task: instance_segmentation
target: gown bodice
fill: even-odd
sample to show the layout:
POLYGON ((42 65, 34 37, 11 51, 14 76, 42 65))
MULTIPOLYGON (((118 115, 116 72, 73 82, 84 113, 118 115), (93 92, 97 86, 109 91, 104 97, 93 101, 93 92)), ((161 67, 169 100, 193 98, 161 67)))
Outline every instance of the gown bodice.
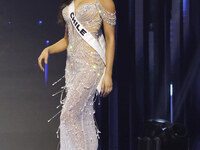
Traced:
MULTIPOLYGON (((66 6, 62 11, 62 14, 65 21, 66 22, 65 27, 65 32, 67 32, 68 36, 68 40, 67 55, 65 72, 66 74, 66 85, 70 86, 70 83, 73 79, 77 73, 81 72, 84 74, 88 74, 89 71, 95 71, 99 77, 103 74, 103 70, 105 67, 103 60, 95 49, 92 48, 79 34, 73 26, 68 14, 68 7, 70 6, 66 6)), ((102 26, 104 20, 107 24, 114 26, 116 23, 116 10, 114 13, 110 12, 104 8, 100 1, 101 0, 94 0, 94 2, 86 3, 85 3, 80 6, 75 10, 75 14, 77 19, 93 36, 99 42, 99 38, 102 33, 102 26)), ((104 37, 104 41, 105 43, 105 39, 104 37)), ((86 83, 85 86, 87 86, 86 83)))
MULTIPOLYGON (((105 66, 105 65, 99 54, 86 42, 82 38, 77 32, 74 28, 70 19, 68 15, 68 6, 66 6, 62 11, 63 17, 66 23, 65 28, 65 32, 67 32, 68 36, 67 58, 67 67, 71 66, 72 72, 75 71, 81 71, 86 68, 91 67, 89 68, 97 70, 102 70, 105 66)), ((86 3, 83 4, 76 9, 75 12, 76 17, 81 24, 98 40, 99 34, 103 32, 100 32, 102 25, 103 21, 104 21, 109 24, 114 26, 116 23, 116 12, 112 13, 106 10, 103 6, 99 0, 94 0, 94 2, 86 3)))

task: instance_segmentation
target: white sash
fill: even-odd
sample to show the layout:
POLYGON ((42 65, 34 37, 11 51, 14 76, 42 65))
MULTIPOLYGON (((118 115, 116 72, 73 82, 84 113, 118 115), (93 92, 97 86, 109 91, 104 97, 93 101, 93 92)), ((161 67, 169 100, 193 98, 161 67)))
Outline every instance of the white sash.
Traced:
MULTIPOLYGON (((69 17, 74 27, 79 34, 92 48, 96 50, 101 57, 105 65, 106 65, 105 48, 105 40, 103 34, 101 30, 100 30, 99 34, 100 32, 99 42, 93 37, 91 33, 86 30, 88 29, 85 29, 77 19, 74 12, 74 0, 73 0, 69 6, 68 8, 69 12, 69 17)), ((100 94, 101 89, 101 85, 103 77, 105 73, 106 68, 105 66, 103 74, 97 87, 98 94, 100 94)))

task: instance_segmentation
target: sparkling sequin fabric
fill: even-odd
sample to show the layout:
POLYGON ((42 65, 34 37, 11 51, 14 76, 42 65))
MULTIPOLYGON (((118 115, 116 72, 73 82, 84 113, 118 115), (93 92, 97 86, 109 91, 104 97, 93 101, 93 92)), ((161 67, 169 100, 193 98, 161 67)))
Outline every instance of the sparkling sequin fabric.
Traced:
MULTIPOLYGON (((99 54, 87 43, 80 36, 74 28, 68 16, 68 5, 62 11, 63 16, 66 23, 65 32, 68 32, 69 39, 69 43, 66 51, 67 55, 66 63, 65 74, 62 78, 65 78, 65 85, 62 90, 53 95, 53 96, 62 91, 61 95, 60 102, 62 106, 60 118, 60 150, 97 150, 98 146, 99 131, 95 121, 94 112, 95 114, 94 105, 94 98, 97 86, 103 73, 105 65, 99 54), (66 93, 66 97, 62 99, 62 97, 64 90, 66 93)), ((79 6, 75 12, 75 14, 80 23, 98 40, 99 29, 100 31, 102 24, 103 21, 113 26, 116 24, 116 12, 112 13, 106 10, 103 6, 99 0, 94 0, 94 3, 86 3, 79 6)), ((60 81, 60 79, 54 83, 54 84, 60 81)))

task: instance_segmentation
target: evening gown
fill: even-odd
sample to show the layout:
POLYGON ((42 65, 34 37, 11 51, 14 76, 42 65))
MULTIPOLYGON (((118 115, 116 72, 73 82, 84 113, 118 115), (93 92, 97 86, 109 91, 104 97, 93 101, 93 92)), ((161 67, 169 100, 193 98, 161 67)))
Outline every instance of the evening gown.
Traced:
MULTIPOLYGON (((66 62, 65 73, 63 77, 56 81, 53 86, 63 78, 65 78, 65 85, 60 89, 63 89, 53 95, 54 96, 59 93, 61 93, 60 100, 60 105, 57 107, 62 106, 60 117, 60 124, 58 128, 57 135, 60 130, 60 150, 97 150, 98 146, 99 132, 100 134, 94 115, 95 112, 94 107, 94 98, 97 91, 96 89, 104 70, 105 65, 102 59, 98 53, 82 38, 74 28, 68 16, 68 5, 62 10, 62 14, 65 21, 65 30, 68 34, 68 38, 69 42, 66 53, 66 62), (66 95, 63 99, 63 92, 66 92, 66 95)), ((75 14, 80 23, 99 41, 99 35, 102 28, 101 28, 103 21, 113 26, 116 24, 116 10, 114 13, 110 12, 104 8, 100 0, 93 0, 95 2, 85 3, 78 7, 75 14)))

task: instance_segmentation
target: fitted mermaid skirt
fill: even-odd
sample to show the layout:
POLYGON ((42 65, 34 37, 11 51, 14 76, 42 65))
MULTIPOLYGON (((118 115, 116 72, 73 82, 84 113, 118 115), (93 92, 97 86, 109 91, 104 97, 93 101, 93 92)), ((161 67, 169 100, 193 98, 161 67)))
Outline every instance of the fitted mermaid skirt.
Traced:
MULTIPOLYGON (((60 129, 60 150, 97 150, 98 146, 99 132, 98 127, 94 116, 95 112, 94 105, 94 101, 95 95, 97 91, 97 86, 103 74, 104 69, 105 65, 103 61, 98 52, 93 49, 88 43, 83 40, 73 27, 73 26, 68 15, 68 5, 62 11, 63 17, 66 23, 65 28, 65 33, 68 34, 68 46, 66 52, 66 60, 65 75, 62 77, 65 77, 65 85, 62 90, 61 96, 65 90, 66 94, 65 99, 60 98, 61 105, 62 107, 60 117, 60 124, 58 132, 60 129)), ((113 26, 116 24, 116 18, 115 13, 108 12, 106 9, 104 9, 99 0, 94 0, 94 3, 86 3, 82 5, 75 11, 76 17, 83 26, 99 41, 100 33, 103 21, 113 26)))

